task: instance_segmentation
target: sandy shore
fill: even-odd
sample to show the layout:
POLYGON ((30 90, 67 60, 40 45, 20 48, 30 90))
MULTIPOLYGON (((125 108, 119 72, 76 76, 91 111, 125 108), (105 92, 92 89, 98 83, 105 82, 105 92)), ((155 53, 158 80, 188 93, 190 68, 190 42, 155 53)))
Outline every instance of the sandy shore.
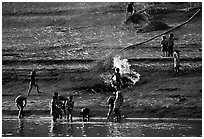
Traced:
MULTIPOLYGON (((124 97, 124 103, 122 107, 122 113, 128 117, 138 117, 142 118, 149 117, 154 117, 158 118, 165 117, 177 118, 181 117, 188 118, 202 118, 202 66, 201 61, 189 61, 183 62, 183 69, 181 72, 179 77, 175 77, 172 72, 171 65, 169 62, 163 62, 159 64, 156 62, 152 62, 142 61, 143 64, 136 62, 132 63, 132 69, 134 69, 142 75, 140 81, 133 86, 122 90, 124 97)), ((43 75, 43 70, 39 73, 44 76, 39 77, 37 81, 43 94, 37 94, 36 90, 33 89, 28 99, 28 103, 25 109, 26 116, 33 115, 49 115, 49 103, 52 97, 52 95, 56 90, 59 94, 70 95, 74 96, 75 105, 74 116, 80 116, 79 112, 82 107, 88 107, 91 111, 91 115, 95 117, 106 116, 108 109, 106 102, 112 92, 106 89, 100 77, 100 73, 78 72, 66 72, 66 70, 56 70, 49 75, 46 70, 43 75)), ((17 108, 14 103, 15 97, 20 94, 26 94, 28 87, 29 80, 26 78, 22 79, 19 75, 20 79, 12 80, 12 81, 7 78, 3 81, 2 113, 6 115, 17 115, 17 108)), ((23 73, 21 69, 21 76, 23 73)), ((27 73, 26 69, 24 73, 27 73)))
MULTIPOLYGON (((146 33, 137 33, 138 25, 128 25, 124 24, 127 3, 39 3, 5 3, 2 4, 2 109, 2 115, 17 115, 17 108, 14 102, 15 97, 21 94, 25 96, 28 90, 29 79, 28 75, 32 69, 37 69, 37 83, 43 93, 38 95, 34 87, 32 91, 25 109, 26 116, 44 114, 49 116, 49 103, 54 92, 65 95, 74 95, 75 107, 74 116, 79 116, 79 112, 82 107, 86 107, 90 108, 92 116, 102 117, 106 116, 108 110, 106 102, 112 91, 103 81, 102 74, 113 74, 110 63, 100 63, 95 67, 102 70, 90 70, 90 67, 94 65, 92 62, 106 58, 110 54, 117 54, 124 58, 128 58, 131 65, 131 69, 136 71, 141 75, 141 79, 133 86, 122 90, 124 97, 124 102, 121 109, 123 114, 129 117, 171 117, 202 118, 202 11, 191 22, 173 31, 175 38, 175 47, 180 50, 181 63, 182 69, 179 77, 175 77, 173 73, 173 58, 163 58, 160 44, 161 40, 161 36, 149 42, 131 49, 127 49, 119 53, 114 53, 125 47, 145 41, 167 30, 154 31, 159 28, 154 27, 154 30, 146 33)), ((202 9, 202 3, 192 3, 193 7, 189 9, 189 3, 145 3, 136 3, 136 8, 140 9, 147 7, 147 12, 152 20, 158 20, 163 22, 172 27, 176 27, 189 19, 198 9, 202 9)))

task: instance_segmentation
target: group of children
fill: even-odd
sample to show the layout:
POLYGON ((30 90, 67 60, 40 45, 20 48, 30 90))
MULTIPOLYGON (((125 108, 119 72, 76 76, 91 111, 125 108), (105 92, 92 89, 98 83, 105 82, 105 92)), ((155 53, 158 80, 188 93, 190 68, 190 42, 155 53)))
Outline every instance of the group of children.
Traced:
MULTIPOLYGON (((51 110, 50 113, 53 117, 53 121, 56 121, 56 119, 62 119, 62 113, 64 113, 67 120, 72 121, 74 104, 73 97, 72 95, 66 97, 63 95, 59 95, 56 91, 53 96, 50 105, 51 110)), ((123 96, 120 90, 122 87, 122 82, 119 68, 117 68, 115 73, 112 78, 112 80, 115 79, 115 83, 113 85, 114 89, 115 87, 116 92, 113 93, 111 97, 108 98, 108 102, 109 110, 107 116, 108 119, 110 119, 110 116, 113 111, 115 112, 116 120, 117 121, 119 122, 121 119, 120 108, 123 102, 123 96)), ((15 102, 19 110, 18 117, 21 118, 23 117, 23 110, 27 103, 27 97, 28 97, 33 86, 36 86, 37 88, 38 94, 39 92, 39 90, 37 85, 35 82, 35 78, 36 74, 34 69, 31 73, 31 80, 29 90, 27 96, 20 95, 16 97, 15 102)), ((89 121, 90 119, 90 110, 87 108, 82 108, 80 114, 82 118, 83 121, 89 121)))
MULTIPOLYGON (((51 106, 51 114, 53 117, 53 121, 56 121, 57 118, 61 119, 62 117, 62 111, 63 111, 67 119, 68 120, 72 121, 72 113, 74 106, 73 96, 68 96, 66 97, 62 95, 58 95, 57 91, 56 93, 55 91, 53 98, 52 97, 50 108, 51 106)), ((34 85, 37 89, 38 94, 39 93, 43 93, 39 91, 39 88, 37 84, 36 83, 35 76, 36 78, 36 71, 34 70, 32 70, 30 76, 29 74, 30 78, 29 89, 27 95, 28 96, 21 95, 17 96, 15 100, 15 102, 19 111, 18 114, 18 118, 22 118, 24 116, 23 114, 23 110, 25 107, 27 103, 27 99, 30 94, 31 91, 34 85)), ((89 121, 89 109, 87 108, 83 108, 80 113, 82 115, 82 119, 88 119, 89 121)))
POLYGON ((171 32, 171 34, 169 34, 169 38, 167 39, 168 38, 164 35, 163 37, 162 35, 161 48, 162 53, 163 51, 163 56, 166 57, 173 57, 173 53, 174 41, 173 35, 174 36, 171 32))
MULTIPOLYGON (((111 114, 114 110, 115 114, 115 120, 116 122, 120 122, 121 120, 121 114, 120 109, 123 103, 123 96, 121 91, 123 83, 122 82, 121 78, 120 69, 118 68, 116 68, 115 72, 111 79, 112 80, 114 80, 114 83, 112 84, 115 89, 115 92, 108 98, 107 102, 109 109, 107 115, 107 119, 111 120, 111 114)), ((62 118, 62 111, 64 111, 65 116, 66 114, 66 119, 72 121, 72 113, 74 106, 73 96, 69 96, 69 98, 62 95, 58 95, 58 94, 59 93, 55 92, 51 102, 51 114, 53 117, 53 121, 56 121, 57 118, 62 118)), ((80 114, 82 118, 83 121, 89 121, 90 119, 90 111, 89 109, 85 107, 86 108, 82 108, 80 114)))
POLYGON ((43 93, 39 91, 39 86, 36 84, 35 79, 36 75, 36 71, 33 69, 30 74, 29 76, 30 78, 29 89, 27 95, 28 96, 21 95, 17 96, 15 100, 15 102, 17 106, 18 110, 19 108, 18 117, 21 118, 23 117, 23 110, 27 103, 27 98, 30 94, 31 91, 34 85, 37 89, 38 94, 39 93, 43 93))
POLYGON ((111 79, 112 83, 111 83, 115 90, 112 95, 108 98, 107 102, 109 109, 107 115, 107 119, 110 119, 111 118, 111 114, 114 110, 115 114, 115 120, 116 122, 120 122, 121 120, 121 116, 120 109, 123 103, 123 96, 121 91, 120 90, 122 89, 123 83, 121 77, 120 70, 121 69, 117 68, 116 67, 115 72, 111 79))
POLYGON ((114 110, 115 114, 115 120, 116 122, 120 122, 121 120, 121 114, 120 109, 123 103, 123 96, 121 92, 122 91, 117 91, 115 92, 109 97, 107 101, 109 109, 107 115, 107 119, 111 119, 111 114, 114 110))
MULTIPOLYGON (((54 123, 56 120, 57 119, 62 119, 62 112, 63 110, 66 119, 71 122, 73 121, 73 113, 74 105, 73 96, 71 95, 66 97, 62 95, 58 95, 57 91, 56 93, 55 91, 53 98, 52 98, 50 107, 51 109, 50 114, 52 115, 54 123)), ((90 121, 90 110, 87 108, 85 107, 81 109, 80 114, 82 118, 82 121, 90 121)))
POLYGON ((162 53, 163 51, 163 56, 166 57, 173 57, 174 59, 174 71, 176 76, 180 75, 179 74, 180 62, 180 55, 179 50, 175 49, 177 50, 174 50, 174 36, 171 32, 169 35, 169 37, 167 40, 166 36, 162 36, 161 47, 162 53))
MULTIPOLYGON (((73 96, 71 95, 66 97, 62 95, 58 95, 58 94, 59 93, 55 92, 53 97, 51 101, 51 107, 50 105, 51 111, 50 111, 51 113, 50 114, 52 115, 54 123, 56 120, 57 119, 62 119, 62 112, 63 110, 66 119, 71 122, 73 121, 73 113, 74 105, 73 96)), ((83 121, 88 121, 90 120, 90 116, 89 111, 91 111, 87 108, 82 108, 80 112, 80 114, 82 118, 83 121)))
MULTIPOLYGON (((111 79, 112 81, 114 77, 114 83, 112 84, 116 91, 109 97, 107 101, 109 109, 108 111, 107 118, 110 119, 111 115, 111 114, 114 110, 115 114, 115 120, 116 122, 120 122, 121 120, 121 116, 120 109, 123 103, 123 96, 121 91, 118 90, 122 89, 122 86, 123 84, 121 79, 120 70, 119 68, 116 68, 116 70, 114 74, 111 79)), ((66 114, 66 119, 72 121, 72 113, 74 106, 73 96, 69 96, 69 98, 62 95, 58 95, 58 94, 59 93, 55 92, 51 102, 51 114, 53 117, 53 121, 56 121, 57 118, 62 119, 62 111, 64 111, 65 116, 66 114)), ((85 107, 86 108, 82 108, 80 114, 82 118, 83 121, 89 121, 90 119, 90 111, 89 109, 85 107)))
POLYGON ((72 120, 72 113, 74 106, 73 96, 68 96, 66 97, 61 95, 59 96, 57 92, 55 92, 53 97, 51 101, 51 114, 53 118, 53 121, 56 121, 56 119, 62 119, 62 110, 63 110, 67 120, 73 121, 72 120))
MULTIPOLYGON (((108 99, 108 105, 109 109, 108 111, 107 118, 110 119, 110 116, 113 111, 115 112, 116 120, 118 123, 121 119, 120 108, 123 102, 123 96, 121 91, 120 90, 122 89, 123 83, 121 79, 120 69, 116 68, 115 72, 111 79, 112 81, 112 87, 116 88, 115 89, 115 91, 108 99)), ((72 113, 74 105, 73 98, 73 96, 66 97, 62 95, 58 96, 58 92, 55 92, 51 102, 51 114, 53 117, 53 121, 56 121, 57 118, 62 118, 62 110, 66 116, 67 120, 73 121, 72 120, 72 113)), ((174 61, 174 69, 175 73, 178 77, 179 73, 180 63, 180 55, 178 50, 173 51, 174 41, 173 34, 171 33, 168 40, 165 35, 164 37, 163 35, 161 43, 163 55, 164 56, 172 57, 173 55, 174 61)), ((31 80, 29 84, 29 88, 27 96, 20 95, 16 97, 15 102, 19 110, 18 115, 19 118, 23 117, 23 110, 27 103, 27 97, 29 96, 31 89, 32 91, 33 86, 37 86, 37 92, 40 93, 39 88, 35 81, 36 74, 35 70, 33 70, 30 75, 31 80)), ((83 120, 85 120, 89 121, 90 117, 88 108, 83 108, 80 113, 82 117, 83 120)))

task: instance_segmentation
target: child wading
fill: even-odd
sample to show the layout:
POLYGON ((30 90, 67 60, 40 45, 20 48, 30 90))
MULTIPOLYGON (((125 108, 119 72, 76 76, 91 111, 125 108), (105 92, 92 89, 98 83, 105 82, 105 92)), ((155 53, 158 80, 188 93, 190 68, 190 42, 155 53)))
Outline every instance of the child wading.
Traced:
POLYGON ((32 70, 31 75, 30 73, 31 80, 29 84, 29 88, 27 96, 31 95, 30 94, 31 89, 32 91, 33 86, 36 86, 37 88, 37 92, 39 93, 43 93, 39 91, 39 87, 38 86, 35 82, 36 73, 35 70, 32 70))
POLYGON ((121 92, 119 91, 117 91, 116 94, 116 98, 114 102, 114 110, 116 117, 116 122, 120 122, 121 121, 121 117, 120 108, 122 106, 123 102, 123 96, 121 92))
POLYGON ((27 97, 20 95, 16 97, 15 102, 19 110, 18 114, 18 118, 22 118, 23 116, 23 110, 27 103, 27 97))
POLYGON ((67 116, 67 120, 70 120, 72 123, 72 113, 74 106, 73 96, 69 96, 69 99, 67 100, 65 105, 66 109, 67 116))
POLYGON ((111 113, 113 112, 114 108, 114 103, 116 96, 115 91, 108 99, 107 101, 109 109, 107 115, 107 119, 110 119, 111 113))
POLYGON ((84 107, 83 109, 82 107, 80 114, 82 118, 82 121, 87 122, 91 121, 90 120, 90 112, 89 108, 84 107))
POLYGON ((59 99, 58 94, 59 93, 55 92, 53 97, 51 101, 51 114, 53 117, 53 121, 56 121, 56 119, 61 118, 62 118, 61 103, 59 99))
POLYGON ((64 112, 65 117, 67 116, 66 109, 66 105, 65 107, 66 103, 66 101, 69 99, 67 97, 63 95, 60 95, 58 96, 61 103, 61 107, 64 112))

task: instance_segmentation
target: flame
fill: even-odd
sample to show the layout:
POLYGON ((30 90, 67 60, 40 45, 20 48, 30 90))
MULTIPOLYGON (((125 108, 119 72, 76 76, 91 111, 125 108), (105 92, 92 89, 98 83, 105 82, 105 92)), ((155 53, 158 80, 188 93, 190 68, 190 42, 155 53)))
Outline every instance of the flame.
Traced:
MULTIPOLYGON (((117 56, 113 58, 113 65, 114 69, 119 68, 120 70, 121 77, 124 76, 128 78, 130 80, 131 80, 133 85, 137 82, 139 81, 141 75, 135 71, 134 72, 131 68, 130 70, 131 65, 128 63, 128 59, 121 59, 120 56, 117 56)), ((115 80, 114 77, 113 79, 115 80)))

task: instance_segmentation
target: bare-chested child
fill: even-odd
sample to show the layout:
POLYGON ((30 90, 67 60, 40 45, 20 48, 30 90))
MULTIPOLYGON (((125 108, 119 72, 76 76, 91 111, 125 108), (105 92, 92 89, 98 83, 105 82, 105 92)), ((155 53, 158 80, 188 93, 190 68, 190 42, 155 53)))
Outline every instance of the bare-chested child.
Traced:
POLYGON ((114 108, 114 103, 116 96, 115 91, 108 99, 107 101, 109 109, 107 115, 107 119, 110 119, 111 113, 113 112, 114 108))
POLYGON ((115 76, 115 83, 113 83, 114 88, 118 91, 118 90, 122 89, 122 85, 123 85, 121 78, 120 69, 118 68, 116 68, 116 70, 113 76, 112 77, 112 81, 115 76))
POLYGON ((61 105, 61 103, 59 99, 58 94, 59 93, 55 92, 53 97, 51 101, 51 115, 53 116, 53 120, 55 123, 56 119, 61 118, 62 118, 61 105))
POLYGON ((39 91, 39 86, 36 84, 35 79, 36 75, 36 71, 34 70, 33 69, 30 75, 31 78, 29 79, 31 79, 29 84, 29 88, 27 96, 31 95, 30 94, 31 89, 32 91, 33 86, 37 87, 37 92, 39 93, 43 93, 39 91))
POLYGON ((174 41, 174 37, 173 39, 174 35, 171 33, 169 34, 168 45, 168 55, 169 57, 173 57, 174 41))
POLYGON ((22 118, 23 116, 23 110, 27 103, 27 97, 20 95, 16 97, 15 102, 19 110, 18 114, 18 118, 22 118))
POLYGON ((65 105, 66 109, 67 116, 67 120, 70 120, 72 123, 72 116, 73 118, 72 114, 74 106, 73 96, 69 96, 69 99, 67 100, 65 105))
POLYGON ((120 122, 121 120, 121 116, 120 109, 123 103, 123 96, 121 92, 119 91, 117 91, 116 94, 116 98, 114 102, 114 110, 116 117, 116 122, 120 122))
POLYGON ((86 108, 82 108, 80 113, 82 118, 82 121, 88 121, 86 122, 90 121, 90 110, 89 109, 85 107, 86 108))
POLYGON ((61 108, 63 111, 66 118, 67 113, 66 112, 66 101, 69 99, 67 97, 63 95, 60 95, 58 96, 61 103, 61 108))
POLYGON ((167 57, 168 55, 168 42, 166 38, 166 36, 162 36, 161 47, 161 49, 163 53, 163 57, 167 57))
POLYGON ((180 55, 178 50, 175 50, 174 53, 174 68, 175 76, 179 76, 180 60, 180 55))
POLYGON ((127 6, 126 16, 126 20, 128 16, 131 15, 133 15, 134 11, 134 2, 130 2, 127 6), (131 14, 129 14, 129 13, 130 13, 131 14))

